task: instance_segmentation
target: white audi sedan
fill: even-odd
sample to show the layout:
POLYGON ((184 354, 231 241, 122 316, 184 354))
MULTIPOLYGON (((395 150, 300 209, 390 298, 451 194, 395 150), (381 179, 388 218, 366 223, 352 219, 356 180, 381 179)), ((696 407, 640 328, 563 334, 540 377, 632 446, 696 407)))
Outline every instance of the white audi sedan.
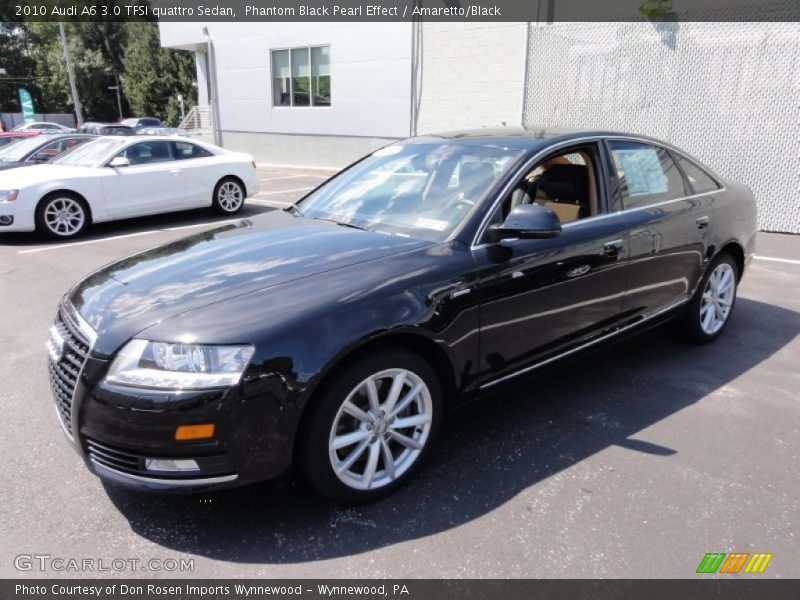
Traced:
POLYGON ((47 164, 0 172, 0 232, 38 231, 61 240, 79 235, 92 223, 212 206, 219 214, 232 215, 240 211, 246 198, 258 191, 259 179, 252 156, 233 152, 194 140, 160 136, 143 138, 139 137, 103 137, 86 143, 47 164))

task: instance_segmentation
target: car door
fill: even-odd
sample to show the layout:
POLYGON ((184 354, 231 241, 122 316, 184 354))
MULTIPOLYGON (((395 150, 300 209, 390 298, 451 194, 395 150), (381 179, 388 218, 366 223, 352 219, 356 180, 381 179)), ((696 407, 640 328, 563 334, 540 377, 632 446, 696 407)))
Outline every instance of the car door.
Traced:
POLYGON ((629 277, 624 309, 628 315, 648 315, 681 303, 691 295, 702 273, 702 267, 706 258, 711 222, 711 197, 693 194, 670 152, 661 146, 637 140, 609 139, 607 143, 624 217, 627 222, 630 242, 629 255, 629 277))
POLYGON ((200 146, 191 142, 175 141, 174 145, 176 158, 185 174, 186 178, 186 190, 187 208, 193 208, 211 205, 214 187, 224 173, 218 172, 214 155, 200 146))
POLYGON ((110 218, 123 218, 186 209, 185 175, 179 162, 174 159, 172 142, 160 140, 149 140, 135 143, 127 147, 115 156, 125 158, 129 161, 129 165, 117 167, 107 166, 103 183, 103 187, 110 218))
MULTIPOLYGON (((608 171, 598 142, 579 148, 589 155, 595 174, 592 180, 598 202, 591 214, 563 224, 561 234, 551 239, 509 240, 498 243, 487 243, 483 237, 473 251, 479 278, 478 291, 480 303, 480 378, 483 385, 488 385, 540 361, 578 345, 613 328, 620 318, 626 283, 627 225, 621 214, 609 211, 607 187, 608 171)), ((488 221, 502 221, 504 215, 492 214, 488 221)), ((501 203, 513 202, 515 192, 501 203)))

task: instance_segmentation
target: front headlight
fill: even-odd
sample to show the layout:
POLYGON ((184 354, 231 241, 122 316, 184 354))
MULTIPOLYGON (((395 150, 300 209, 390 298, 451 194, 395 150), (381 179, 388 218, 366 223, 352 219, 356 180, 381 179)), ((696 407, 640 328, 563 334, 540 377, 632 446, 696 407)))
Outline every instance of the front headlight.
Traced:
POLYGON ((108 382, 132 386, 169 389, 200 389, 237 386, 254 352, 253 346, 245 345, 209 345, 186 343, 174 343, 152 342, 135 338, 123 348, 114 361, 106 378, 108 382))
POLYGON ((8 202, 16 200, 17 196, 18 196, 19 190, 0 190, 0 202, 8 202))

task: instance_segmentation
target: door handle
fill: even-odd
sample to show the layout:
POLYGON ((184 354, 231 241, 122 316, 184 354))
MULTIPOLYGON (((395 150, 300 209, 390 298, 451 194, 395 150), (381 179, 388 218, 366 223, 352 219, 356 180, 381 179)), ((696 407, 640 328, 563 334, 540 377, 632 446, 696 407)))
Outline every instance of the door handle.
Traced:
POLYGON ((181 174, 181 170, 179 169, 172 169, 174 170, 170 170, 170 174, 176 176, 181 174))
POLYGON ((710 218, 707 216, 701 216, 696 219, 696 222, 698 229, 703 229, 707 228, 710 222, 710 218))
POLYGON ((624 247, 623 240, 618 239, 603 243, 604 250, 604 254, 609 257, 617 257, 624 247))

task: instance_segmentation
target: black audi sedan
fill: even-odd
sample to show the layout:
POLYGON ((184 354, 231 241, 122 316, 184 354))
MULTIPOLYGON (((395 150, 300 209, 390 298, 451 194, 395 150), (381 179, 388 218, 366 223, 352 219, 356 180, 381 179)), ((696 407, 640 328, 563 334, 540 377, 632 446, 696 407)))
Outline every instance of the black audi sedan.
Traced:
POLYGON ((731 318, 738 283, 753 253, 757 211, 749 188, 722 179, 678 148, 653 139, 620 133, 502 128, 421 137, 383 147, 331 178, 290 208, 223 225, 107 265, 74 286, 61 301, 48 339, 50 379, 61 426, 90 469, 105 480, 150 491, 209 490, 301 473, 322 493, 340 502, 358 503, 385 495, 412 478, 429 453, 447 412, 503 383, 610 340, 672 318, 691 339, 703 343, 717 339, 731 318))

